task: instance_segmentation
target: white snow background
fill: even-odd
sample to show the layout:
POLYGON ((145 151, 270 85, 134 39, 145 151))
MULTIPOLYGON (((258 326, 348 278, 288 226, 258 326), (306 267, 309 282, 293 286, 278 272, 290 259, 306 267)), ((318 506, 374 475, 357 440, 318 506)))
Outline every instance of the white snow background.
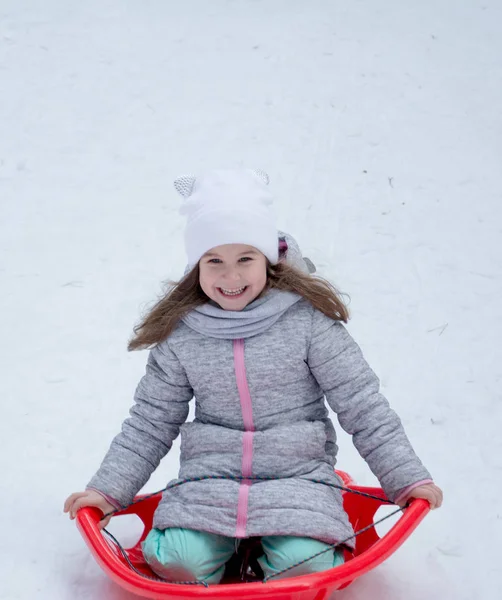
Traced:
MULTIPOLYGON (((381 379, 383 390, 402 419, 417 452, 445 492, 444 508, 429 515, 405 544, 386 563, 337 595, 342 600, 495 600, 500 597, 502 525, 501 296, 502 4, 494 0, 246 0, 124 1, 2 0, 0 6, 0 307, 2 339, 1 366, 1 503, 0 598, 8 600, 134 600, 106 577, 89 554, 74 524, 61 511, 68 493, 81 490, 97 467, 127 412, 146 361, 146 353, 127 353, 125 347, 135 322, 161 291, 161 282, 182 275, 184 264, 180 199, 171 185, 175 177, 217 167, 246 166, 268 170, 283 228, 293 234, 321 272, 351 297, 351 331, 381 379)), ((365 485, 376 481, 343 433, 338 464, 365 485)), ((157 490, 177 474, 178 444, 144 489, 157 490)))

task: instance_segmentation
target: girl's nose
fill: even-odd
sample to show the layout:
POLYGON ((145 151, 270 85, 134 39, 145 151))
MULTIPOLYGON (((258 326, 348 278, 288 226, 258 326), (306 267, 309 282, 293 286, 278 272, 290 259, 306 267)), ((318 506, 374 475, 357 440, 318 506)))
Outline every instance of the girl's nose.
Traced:
POLYGON ((226 271, 224 275, 224 279, 231 281, 237 281, 240 279, 240 275, 238 271, 234 269, 230 269, 226 271))

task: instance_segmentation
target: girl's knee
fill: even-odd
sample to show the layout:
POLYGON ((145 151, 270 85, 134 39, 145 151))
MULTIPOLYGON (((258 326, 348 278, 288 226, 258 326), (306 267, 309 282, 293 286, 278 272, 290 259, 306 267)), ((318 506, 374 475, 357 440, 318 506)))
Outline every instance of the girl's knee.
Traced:
POLYGON ((290 567, 296 566, 284 573, 283 577, 288 577, 318 572, 332 568, 343 563, 343 555, 341 551, 336 551, 327 544, 316 539, 288 536, 268 536, 262 539, 262 543, 265 554, 261 561, 261 565, 264 570, 266 576, 272 575, 290 567))
POLYGON ((177 528, 170 528, 162 531, 154 529, 149 533, 143 544, 143 553, 152 570, 165 579, 172 581, 203 581, 209 583, 218 583, 223 576, 225 564, 234 552, 234 543, 232 539, 204 532, 177 528))

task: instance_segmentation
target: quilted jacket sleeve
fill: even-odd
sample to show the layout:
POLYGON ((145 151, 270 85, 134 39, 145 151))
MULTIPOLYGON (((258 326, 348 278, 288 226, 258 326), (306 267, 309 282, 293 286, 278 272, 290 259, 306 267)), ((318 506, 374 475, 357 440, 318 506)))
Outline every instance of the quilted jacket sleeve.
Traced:
POLYGON ((430 475, 413 450, 397 414, 391 409, 387 400, 380 392, 379 380, 364 358, 360 349, 341 322, 332 320, 319 311, 314 310, 312 326, 312 334, 308 357, 308 363, 311 371, 321 387, 330 406, 337 415, 340 424, 346 432, 352 435, 354 445, 379 481, 389 499, 394 500, 402 489, 416 482, 431 479, 430 475))
POLYGON ((189 410, 189 401, 193 398, 193 393, 184 370, 178 359, 168 346, 167 341, 150 350, 145 374, 140 381, 135 394, 134 404, 130 411, 130 416, 123 423, 121 432, 115 437, 99 469, 86 488, 93 488, 116 500, 118 504, 125 506, 131 502, 136 494, 148 480, 162 458, 167 454, 179 432, 181 425, 186 421, 189 410))

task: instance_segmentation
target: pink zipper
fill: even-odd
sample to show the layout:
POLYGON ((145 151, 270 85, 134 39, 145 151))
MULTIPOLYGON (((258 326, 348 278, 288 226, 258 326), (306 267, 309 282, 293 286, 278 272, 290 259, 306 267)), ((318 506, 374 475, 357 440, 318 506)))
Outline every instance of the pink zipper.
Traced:
POLYGON ((243 419, 244 423, 244 427, 246 431, 255 431, 254 427, 252 409, 252 403, 247 380, 246 375, 244 352, 244 339, 236 339, 233 344, 234 352, 234 362, 238 391, 239 389, 240 400, 243 419))
MULTIPOLYGON (((252 477, 253 445, 253 432, 255 431, 253 419, 252 406, 252 402, 250 394, 246 375, 244 351, 244 339, 237 339, 233 341, 234 357, 234 363, 237 385, 239 392, 242 413, 245 431, 243 435, 242 450, 242 462, 241 469, 243 477, 252 477)), ((241 538, 246 537, 247 516, 248 508, 249 493, 251 482, 248 478, 241 481, 238 498, 236 530, 235 534, 237 538, 241 538)))

